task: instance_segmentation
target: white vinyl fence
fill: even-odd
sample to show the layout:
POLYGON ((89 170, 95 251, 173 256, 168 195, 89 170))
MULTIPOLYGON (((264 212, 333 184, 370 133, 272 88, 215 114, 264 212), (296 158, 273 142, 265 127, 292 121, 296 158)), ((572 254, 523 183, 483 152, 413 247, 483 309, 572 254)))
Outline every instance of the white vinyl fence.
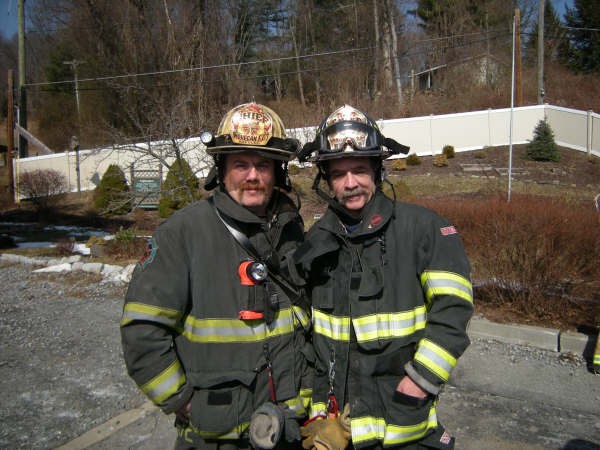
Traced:
MULTIPOLYGON (((561 146, 584 152, 590 155, 600 156, 600 115, 590 111, 582 111, 549 105, 537 105, 510 109, 491 109, 472 112, 398 119, 382 120, 378 123, 384 135, 395 139, 402 144, 410 146, 410 152, 421 156, 440 153, 445 145, 452 145, 457 152, 474 150, 486 147, 510 145, 510 126, 512 113, 512 144, 525 144, 532 139, 535 126, 546 116, 554 133, 556 143, 561 146)), ((149 156, 148 148, 160 155, 171 144, 162 142, 149 143, 79 151, 79 178, 81 190, 93 190, 110 164, 117 164, 125 173, 130 184, 131 165, 135 163, 136 169, 158 170, 158 163, 149 156)), ((66 176, 72 191, 77 190, 77 164, 75 151, 13 160, 15 191, 17 196, 19 175, 24 172, 39 169, 56 169, 66 176)), ((199 177, 205 177, 212 161, 205 152, 205 148, 196 137, 178 141, 186 160, 199 177)), ((314 136, 315 126, 287 131, 304 143, 314 136)))

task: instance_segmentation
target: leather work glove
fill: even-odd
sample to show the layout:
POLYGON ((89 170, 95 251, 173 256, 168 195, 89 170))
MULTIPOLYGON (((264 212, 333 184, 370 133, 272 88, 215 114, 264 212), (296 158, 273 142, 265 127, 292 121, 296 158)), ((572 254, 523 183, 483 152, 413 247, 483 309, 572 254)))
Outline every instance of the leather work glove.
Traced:
POLYGON ((351 438, 350 427, 349 408, 349 404, 346 404, 342 414, 338 417, 318 420, 311 422, 304 427, 301 427, 301 435, 305 438, 302 444, 304 449, 311 450, 342 450, 346 448, 351 438))

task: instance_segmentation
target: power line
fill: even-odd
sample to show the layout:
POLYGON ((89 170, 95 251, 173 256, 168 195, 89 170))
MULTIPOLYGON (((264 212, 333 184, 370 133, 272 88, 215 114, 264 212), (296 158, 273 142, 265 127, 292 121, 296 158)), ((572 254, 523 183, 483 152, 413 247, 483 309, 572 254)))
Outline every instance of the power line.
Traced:
MULTIPOLYGON (((103 81, 128 78, 160 75, 178 73, 217 69, 233 67, 245 66, 275 62, 279 62, 289 60, 302 59, 348 53, 358 52, 367 50, 371 50, 375 47, 370 46, 368 47, 358 48, 336 51, 323 52, 297 56, 274 58, 264 60, 244 62, 224 64, 209 66, 194 67, 178 69, 130 74, 98 77, 80 79, 79 82, 96 81, 103 81)), ((26 83, 25 87, 44 86, 74 83, 74 80, 64 80, 66 81, 26 83)))

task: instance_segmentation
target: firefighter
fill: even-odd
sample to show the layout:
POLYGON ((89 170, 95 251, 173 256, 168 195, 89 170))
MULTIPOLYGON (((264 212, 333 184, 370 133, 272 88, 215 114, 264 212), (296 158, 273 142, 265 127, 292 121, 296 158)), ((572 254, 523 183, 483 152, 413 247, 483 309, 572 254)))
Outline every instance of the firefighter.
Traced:
POLYGON ((294 256, 297 276, 306 279, 306 288, 312 301, 313 343, 316 359, 310 419, 302 428, 305 449, 318 448, 342 449, 350 443, 354 448, 454 448, 454 440, 439 423, 436 411, 438 395, 469 343, 466 328, 474 308, 469 264, 456 228, 432 210, 394 200, 383 193, 384 168, 382 161, 394 153, 408 153, 408 147, 382 135, 376 123, 362 111, 345 104, 326 118, 317 129, 315 140, 305 144, 299 159, 317 162, 318 173, 312 188, 329 203, 327 211, 310 229, 294 256), (329 193, 319 187, 321 179, 326 181, 329 193))
POLYGON ((291 189, 286 164, 297 152, 300 142, 286 137, 284 125, 275 112, 261 104, 247 103, 235 107, 223 117, 216 135, 203 133, 202 138, 215 162, 205 186, 213 194, 206 200, 200 200, 177 212, 158 228, 150 241, 145 255, 137 265, 128 288, 120 327, 125 361, 129 374, 142 391, 167 414, 175 413, 177 433, 176 449, 291 448, 300 447, 299 421, 306 413, 310 396, 307 333, 310 327, 309 311, 300 292, 283 274, 286 259, 303 239, 304 227, 296 205, 287 194, 291 189))

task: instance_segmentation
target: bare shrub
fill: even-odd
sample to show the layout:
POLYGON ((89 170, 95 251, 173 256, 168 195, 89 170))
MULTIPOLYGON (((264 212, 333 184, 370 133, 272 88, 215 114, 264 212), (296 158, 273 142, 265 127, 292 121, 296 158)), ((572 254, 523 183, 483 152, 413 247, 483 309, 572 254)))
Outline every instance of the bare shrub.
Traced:
POLYGON ((589 310, 590 322, 582 325, 592 325, 599 308, 596 297, 600 278, 600 266, 597 261, 600 250, 600 231, 596 212, 587 205, 578 204, 566 199, 517 195, 510 202, 500 196, 471 199, 467 201, 457 199, 429 200, 427 205, 451 220, 459 229, 473 268, 473 279, 476 286, 476 300, 505 308, 516 316, 541 320, 560 325, 577 309, 589 310))
POLYGON ((114 259, 127 261, 131 261, 139 259, 142 256, 147 245, 147 240, 143 237, 138 237, 136 229, 121 229, 115 233, 115 239, 106 241, 104 247, 104 254, 114 259))
POLYGON ((38 211, 47 211, 55 206, 60 199, 62 194, 68 192, 68 184, 66 178, 61 172, 51 169, 36 169, 36 170, 24 172, 20 174, 19 185, 20 194, 29 199, 38 211))

